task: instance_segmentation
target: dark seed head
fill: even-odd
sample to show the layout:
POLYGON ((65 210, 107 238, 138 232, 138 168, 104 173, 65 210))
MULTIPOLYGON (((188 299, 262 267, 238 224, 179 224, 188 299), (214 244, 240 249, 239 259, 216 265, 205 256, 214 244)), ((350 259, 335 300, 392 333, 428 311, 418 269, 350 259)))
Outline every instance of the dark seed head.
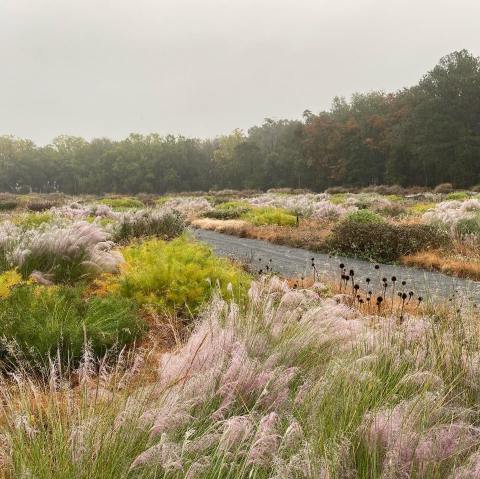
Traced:
POLYGON ((407 294, 405 293, 402 294, 402 298, 404 301, 407 297, 407 294))
POLYGON ((340 263, 339 267, 342 269, 346 266, 342 263, 340 263))
POLYGON ((354 276, 354 271, 352 268, 349 272, 350 276, 354 277, 352 276, 354 276))
POLYGON ((391 280, 393 281, 391 282, 396 282, 397 279, 396 276, 392 276, 391 280))
POLYGON ((409 294, 410 298, 415 294, 413 293, 415 292, 411 291, 407 294, 409 294))
POLYGON ((370 278, 367 277, 366 280, 367 284, 370 283, 371 279, 370 281, 370 278))
POLYGON ((418 299, 419 302, 423 301, 423 297, 419 296, 418 299))
POLYGON ((379 269, 379 265, 377 264, 373 267, 377 270, 379 269))
POLYGON ((386 283, 387 282, 387 278, 385 277, 383 278, 382 279, 383 283, 386 283))
POLYGON ((404 286, 406 285, 406 281, 404 279, 404 282, 403 280, 401 284, 404 286))
POLYGON ((377 303, 379 304, 383 301, 383 297, 382 296, 378 296, 380 297, 377 297, 377 303))
POLYGON ((355 290, 357 290, 361 287, 357 284, 355 284, 354 287, 355 290))

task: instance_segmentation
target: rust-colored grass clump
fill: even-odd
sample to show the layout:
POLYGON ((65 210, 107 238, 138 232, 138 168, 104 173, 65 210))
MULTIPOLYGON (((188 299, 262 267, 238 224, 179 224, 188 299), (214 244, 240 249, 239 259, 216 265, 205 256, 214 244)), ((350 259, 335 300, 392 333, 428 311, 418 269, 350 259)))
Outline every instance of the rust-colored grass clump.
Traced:
POLYGON ((272 242, 272 243, 307 249, 314 251, 322 251, 325 249, 324 244, 325 240, 330 232, 330 226, 324 222, 312 221, 301 221, 298 227, 289 227, 273 225, 263 226, 255 226, 247 222, 240 220, 221 220, 206 218, 193 220, 192 226, 197 228, 209 230, 232 235, 240 237, 244 237, 272 242))
POLYGON ((402 264, 428 269, 436 270, 451 275, 464 278, 468 278, 476 280, 480 280, 480 261, 453 258, 446 255, 444 251, 440 250, 433 250, 429 251, 422 251, 411 255, 403 256, 401 259, 402 264))

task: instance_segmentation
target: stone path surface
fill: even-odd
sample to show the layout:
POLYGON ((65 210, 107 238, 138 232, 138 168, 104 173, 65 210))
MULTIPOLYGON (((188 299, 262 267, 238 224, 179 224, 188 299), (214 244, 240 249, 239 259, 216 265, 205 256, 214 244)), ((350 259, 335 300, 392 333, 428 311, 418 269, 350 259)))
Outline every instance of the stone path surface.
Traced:
POLYGON ((368 289, 365 280, 368 276, 372 282, 378 289, 383 277, 387 278, 390 285, 392 275, 397 277, 397 290, 414 291, 416 296, 420 295, 427 299, 466 298, 476 303, 480 303, 480 282, 453 277, 440 273, 417 268, 398 265, 381 265, 377 271, 374 267, 375 263, 357 259, 317 253, 302 249, 273 244, 265 241, 238 237, 199 229, 194 229, 191 234, 196 238, 210 245, 217 255, 237 259, 250 265, 257 270, 264 269, 267 264, 276 272, 285 275, 299 278, 312 275, 311 259, 315 258, 316 271, 322 276, 338 280, 340 275, 339 263, 344 263, 347 270, 354 269, 355 278, 363 289, 368 289), (401 281, 407 281, 406 286, 401 287, 401 281))

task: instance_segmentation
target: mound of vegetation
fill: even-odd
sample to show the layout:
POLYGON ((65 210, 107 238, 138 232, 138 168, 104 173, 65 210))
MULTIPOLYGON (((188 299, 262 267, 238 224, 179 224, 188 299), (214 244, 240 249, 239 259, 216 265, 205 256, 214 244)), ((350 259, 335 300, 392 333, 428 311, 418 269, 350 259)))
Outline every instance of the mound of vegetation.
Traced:
POLYGON ((365 215, 366 210, 362 210, 349 217, 347 217, 334 226, 330 235, 326 241, 326 246, 329 251, 339 254, 358 257, 383 262, 390 262, 398 260, 402 256, 412 254, 422 250, 441 247, 448 243, 448 235, 436 226, 421 224, 394 224, 378 220, 377 215, 370 212, 365 215), (358 218, 358 213, 364 213, 362 217, 358 218))
POLYGON ((73 364, 81 357, 86 340, 94 355, 101 355, 115 345, 122 346, 134 340, 143 330, 143 322, 138 318, 135 302, 116 296, 108 296, 104 298, 93 297, 86 300, 82 297, 83 289, 63 286, 48 287, 27 285, 23 284, 11 289, 9 294, 0 301, 0 325, 3 340, 0 349, 0 355, 7 363, 22 358, 43 363, 47 361, 50 356, 54 357, 58 350, 63 361, 73 364))
POLYGON ((96 276, 104 272, 116 272, 123 259, 120 253, 113 249, 114 245, 111 241, 107 241, 108 235, 96 226, 85 221, 79 221, 64 227, 54 225, 42 230, 33 230, 19 239, 17 247, 10 253, 10 266, 17 266, 24 278, 28 278, 33 272, 41 272, 47 281, 70 283, 83 279, 96 276))
POLYGON ((38 200, 40 201, 34 201, 27 203, 27 209, 34 212, 40 212, 48 210, 58 205, 56 203, 49 201, 42 201, 38 200))
POLYGON ((1 200, 0 203, 0 211, 9 211, 14 209, 18 206, 18 202, 14 200, 1 200))
POLYGON ((103 204, 115 209, 143 208, 145 206, 144 203, 137 199, 128 197, 123 197, 121 198, 104 198, 99 201, 99 203, 103 204))
POLYGON ((190 241, 185 237, 181 237, 169 242, 158 240, 151 240, 124 248, 123 252, 127 265, 119 278, 113 278, 114 286, 123 296, 136 299, 139 304, 153 304, 160 310, 188 313, 196 313, 218 288, 225 297, 243 297, 248 287, 250 280, 247 274, 233 265, 227 260, 216 257, 208 247, 200 243, 190 241))
POLYGON ((130 239, 151 236, 155 236, 167 240, 177 237, 184 231, 185 223, 182 217, 174 211, 152 210, 145 209, 133 212, 125 213, 114 228, 113 238, 116 242, 129 240, 130 239))
POLYGON ((247 212, 242 214, 240 218, 253 224, 256 226, 272 225, 283 226, 294 226, 296 223, 296 216, 284 209, 272 207, 256 207, 247 212))
POLYGON ((206 212, 203 216, 209 218, 224 220, 234 219, 238 219, 250 211, 252 207, 246 203, 239 201, 227 201, 216 206, 215 209, 206 212))

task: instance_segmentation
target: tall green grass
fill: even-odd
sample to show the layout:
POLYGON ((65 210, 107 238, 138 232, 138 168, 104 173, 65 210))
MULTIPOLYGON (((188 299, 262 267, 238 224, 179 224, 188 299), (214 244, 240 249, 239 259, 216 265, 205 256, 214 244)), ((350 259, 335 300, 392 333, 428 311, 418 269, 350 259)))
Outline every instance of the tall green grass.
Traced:
POLYGON ((14 478, 27 473, 36 478, 224 478, 303 478, 362 479, 394 477, 431 479, 475 477, 473 472, 480 450, 478 366, 479 340, 473 333, 479 327, 479 318, 473 310, 426 309, 424 317, 409 317, 402 324, 385 317, 365 318, 344 304, 303 291, 290 291, 277 279, 254 284, 245 309, 215 299, 185 344, 161 357, 156 378, 145 374, 141 387, 128 386, 121 371, 82 382, 83 386, 67 395, 48 378, 35 388, 31 381, 19 380, 0 390, 6 407, 3 432, 12 453, 6 459, 7 469, 14 478))
POLYGON ((57 355, 57 351, 72 364, 79 360, 86 342, 88 342, 93 353, 98 356, 115 345, 121 347, 139 337, 145 328, 137 313, 137 308, 134 302, 116 296, 83 298, 84 291, 82 287, 67 287, 63 286, 49 287, 26 285, 19 284, 12 288, 9 294, 0 300, 0 328, 3 340, 0 355, 5 362, 15 362, 19 357, 30 361, 42 363, 57 355))

